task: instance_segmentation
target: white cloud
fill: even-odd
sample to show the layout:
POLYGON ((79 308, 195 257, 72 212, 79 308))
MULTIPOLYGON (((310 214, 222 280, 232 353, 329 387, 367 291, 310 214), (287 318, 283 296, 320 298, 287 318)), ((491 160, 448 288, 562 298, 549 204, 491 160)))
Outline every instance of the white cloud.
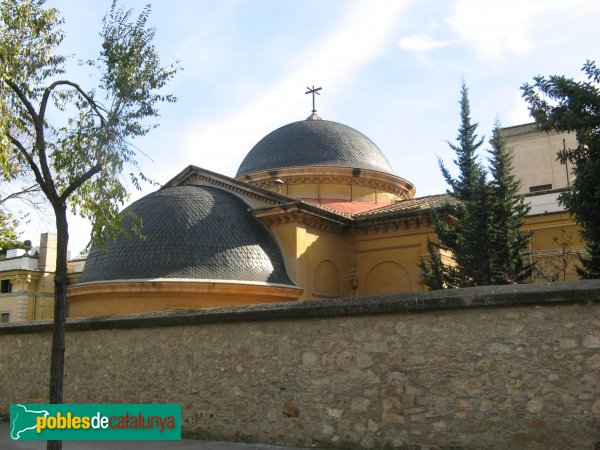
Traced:
POLYGON ((533 122, 533 118, 530 116, 527 104, 520 95, 515 98, 515 103, 514 107, 510 110, 508 118, 508 124, 523 124, 533 122))
POLYGON ((446 46, 451 44, 450 42, 446 42, 433 39, 428 35, 424 33, 420 33, 404 37, 399 40, 398 45, 402 48, 409 51, 414 51, 418 52, 427 51, 446 46))
MULTIPOLYGON (((534 50, 544 34, 556 35, 561 29, 549 29, 548 21, 542 17, 556 19, 559 15, 566 21, 571 14, 575 14, 584 10, 597 10, 596 0, 505 0, 501 2, 495 2, 476 0, 456 0, 452 15, 446 19, 446 23, 453 29, 459 40, 474 48, 480 58, 485 60, 504 59, 507 54, 527 54, 534 50)), ((560 21, 551 20, 551 26, 560 21)))
POLYGON ((299 113, 306 112, 305 117, 309 115, 308 100, 302 93, 308 84, 317 83, 326 90, 331 89, 340 90, 351 78, 356 71, 381 53, 399 15, 408 4, 408 0, 382 1, 357 1, 332 31, 325 36, 315 37, 301 54, 290 55, 290 60, 281 62, 282 67, 290 67, 288 73, 268 90, 225 118, 208 122, 204 121, 190 125, 191 131, 183 137, 184 149, 191 163, 232 176, 245 155, 256 142, 275 127, 291 121, 305 118, 299 113))
POLYGON ((455 0, 451 14, 443 20, 449 30, 440 29, 437 21, 430 21, 427 32, 423 32, 404 37, 397 44, 402 48, 409 51, 424 53, 439 48, 457 44, 462 44, 473 48, 481 60, 504 60, 509 54, 529 54, 543 41, 560 34, 559 23, 576 22, 583 16, 592 16, 600 12, 600 4, 595 0, 505 0, 501 2, 474 0, 455 0), (448 31, 455 36, 444 40, 436 39, 433 31, 439 32, 448 31))
POLYGON ((474 47, 479 56, 483 59, 491 59, 502 57, 505 52, 524 53, 531 51, 533 47, 531 35, 531 19, 544 7, 544 3, 519 0, 506 0, 502 2, 491 2, 476 0, 458 0, 455 5, 453 13, 446 21, 461 40, 474 47))

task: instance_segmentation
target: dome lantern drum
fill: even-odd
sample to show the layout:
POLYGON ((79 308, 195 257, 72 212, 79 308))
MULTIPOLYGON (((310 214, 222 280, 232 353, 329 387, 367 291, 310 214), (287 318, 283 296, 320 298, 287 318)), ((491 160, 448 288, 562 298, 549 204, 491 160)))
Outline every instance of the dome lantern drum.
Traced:
POLYGON ((315 203, 325 204, 339 211, 352 211, 368 209, 414 197, 416 190, 412 183, 395 175, 387 159, 373 141, 355 129, 339 123, 323 120, 314 113, 305 120, 286 125, 270 133, 258 142, 249 152, 238 169, 236 178, 251 184, 315 203))

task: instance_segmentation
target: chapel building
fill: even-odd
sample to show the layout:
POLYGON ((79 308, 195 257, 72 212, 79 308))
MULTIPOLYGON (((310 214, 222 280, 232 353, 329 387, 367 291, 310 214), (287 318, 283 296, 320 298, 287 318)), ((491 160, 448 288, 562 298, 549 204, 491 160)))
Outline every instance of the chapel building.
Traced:
MULTIPOLYGON (((425 290, 417 263, 428 258, 427 239, 435 239, 429 212, 448 199, 446 194, 417 197, 414 184, 394 172, 383 152, 367 136, 348 126, 321 118, 314 112, 307 119, 284 125, 265 136, 247 154, 233 178, 190 165, 157 191, 143 197, 124 210, 126 225, 132 226, 132 216, 141 220, 143 236, 123 235, 105 249, 92 249, 81 272, 81 261, 71 268, 68 296, 70 317, 95 316, 178 309, 209 308, 239 305, 387 294, 425 290)), ((532 281, 555 281, 575 278, 576 253, 583 250, 578 229, 569 213, 558 204, 557 197, 574 179, 569 167, 559 165, 554 155, 564 146, 576 146, 575 135, 539 132, 533 124, 504 128, 502 132, 515 155, 515 175, 521 180, 522 192, 532 206, 523 232, 533 232, 529 257, 540 266, 532 281)), ((27 319, 38 319, 34 311, 27 319)), ((3 299, 0 293, 0 312, 3 299)))

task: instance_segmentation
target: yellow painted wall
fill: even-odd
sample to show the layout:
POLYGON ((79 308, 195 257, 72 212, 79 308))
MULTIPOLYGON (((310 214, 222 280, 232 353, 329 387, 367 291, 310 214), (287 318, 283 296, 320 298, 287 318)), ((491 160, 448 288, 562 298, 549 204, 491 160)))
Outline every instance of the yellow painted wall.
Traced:
POLYGON ((348 184, 343 184, 323 183, 319 185, 319 199, 350 199, 352 192, 352 187, 348 184))
POLYGON ((334 200, 380 202, 400 199, 398 195, 393 193, 383 191, 372 187, 362 186, 351 186, 350 184, 322 183, 304 183, 302 184, 289 184, 274 186, 266 186, 269 190, 291 196, 296 198, 309 199, 334 200))
POLYGON ((427 252, 427 237, 432 231, 430 226, 420 226, 412 225, 407 230, 403 227, 397 230, 391 229, 376 232, 372 231, 362 235, 353 236, 349 239, 355 256, 357 286, 355 295, 369 295, 396 292, 421 291, 426 289, 419 276, 420 269, 416 266, 427 252))
POLYGON ((196 281, 174 280, 140 281, 133 280, 129 282, 88 283, 69 287, 68 300, 70 317, 100 316, 141 312, 203 308, 214 308, 250 304, 295 301, 301 293, 301 289, 285 286, 260 283, 196 281))
MULTIPOLYGON (((323 299, 341 296, 361 296, 399 292, 422 291, 427 287, 421 282, 418 264, 427 254, 427 238, 436 238, 432 228, 422 221, 352 230, 341 233, 290 219, 270 224, 270 228, 281 249, 288 273, 293 282, 303 290, 298 299, 323 299)), ((105 301, 104 305, 90 301, 93 295, 71 303, 71 315, 117 314, 146 310, 209 307, 260 302, 260 295, 265 302, 282 300, 273 298, 266 292, 255 292, 253 296, 249 289, 244 297, 236 294, 234 289, 218 293, 213 291, 200 295, 187 293, 183 295, 179 289, 158 295, 147 290, 136 294, 108 290, 100 295, 96 294, 98 299, 105 301)), ((531 243, 532 260, 540 262, 541 271, 536 272, 535 281, 547 281, 554 273, 561 272, 555 279, 562 279, 565 271, 567 280, 575 278, 573 267, 576 261, 573 251, 583 249, 577 228, 568 212, 537 215, 527 218, 525 230, 533 232, 531 243), (556 264, 561 262, 564 252, 572 256, 564 272, 556 264), (560 240, 561 233, 569 236, 568 248, 564 250, 564 242, 560 240)))
MULTIPOLYGON (((407 229, 404 225, 397 228, 390 226, 386 229, 378 228, 339 235, 302 226, 296 227, 296 283, 305 289, 301 299, 328 298, 336 295, 335 286, 340 286, 339 295, 358 296, 399 292, 422 291, 427 289, 420 279, 419 261, 427 256, 427 238, 436 239, 431 226, 413 223, 407 229)), ((560 212, 527 217, 525 231, 532 232, 530 260, 538 262, 539 267, 531 281, 537 282, 576 279, 574 267, 577 262, 577 252, 583 251, 583 247, 578 228, 568 212, 560 212)))
POLYGON ((275 238, 278 245, 282 252, 287 272, 293 282, 298 286, 298 252, 297 247, 296 224, 289 222, 280 222, 282 223, 273 224, 269 227, 275 238))
POLYGON ((357 201, 362 201, 375 202, 376 197, 374 189, 369 187, 357 186, 353 186, 352 195, 352 200, 357 201))
POLYGON ((30 320, 52 320, 54 315, 54 273, 44 272, 38 281, 36 292, 31 297, 31 311, 30 320))
POLYGON ((426 289, 419 277, 418 263, 426 253, 427 238, 432 232, 431 227, 425 225, 394 228, 384 231, 364 230, 342 234, 297 223, 288 223, 271 226, 281 247, 290 276, 304 291, 300 299, 309 299, 330 298, 338 296, 369 295, 394 292, 421 291, 426 289))
POLYGON ((302 299, 319 298, 328 298, 349 295, 350 289, 348 278, 349 271, 353 266, 353 257, 345 239, 342 235, 329 231, 303 225, 299 225, 296 230, 297 241, 298 277, 299 286, 304 288, 302 299))
POLYGON ((12 285, 11 293, 0 293, 0 312, 10 314, 10 322, 14 322, 32 320, 49 320, 53 318, 54 295, 54 274, 52 273, 24 270, 14 270, 10 271, 4 271, 0 276, 1 280, 10 280, 12 285))
MULTIPOLYGON (((318 198, 318 188, 317 184, 296 184, 292 185, 287 185, 281 188, 281 193, 297 198, 318 198)), ((271 189, 277 192, 277 188, 271 189)))
POLYGON ((301 300, 315 298, 329 298, 344 295, 349 295, 348 272, 353 266, 352 253, 348 246, 346 239, 341 235, 334 232, 307 225, 301 222, 285 222, 287 223, 271 224, 270 227, 281 249, 289 276, 295 284, 304 289, 301 300))
POLYGON ((531 261, 537 262, 538 267, 535 272, 535 281, 561 281, 579 279, 574 269, 578 262, 578 255, 584 251, 584 244, 580 235, 579 228, 569 212, 542 214, 527 217, 525 230, 533 233, 531 240, 531 261))

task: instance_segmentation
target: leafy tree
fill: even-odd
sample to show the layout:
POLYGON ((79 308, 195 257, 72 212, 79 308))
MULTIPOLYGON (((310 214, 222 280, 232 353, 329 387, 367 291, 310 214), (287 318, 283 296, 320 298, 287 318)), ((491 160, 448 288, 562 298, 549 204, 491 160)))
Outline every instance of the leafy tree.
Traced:
POLYGON ((460 171, 458 177, 454 178, 440 160, 440 165, 444 178, 451 188, 447 191, 451 201, 432 211, 432 221, 438 241, 428 241, 429 262, 422 261, 420 265, 423 281, 431 289, 517 283, 527 280, 531 275, 534 266, 524 263, 523 255, 528 245, 530 235, 519 232, 529 209, 523 198, 518 196, 519 184, 512 174, 512 154, 506 146, 497 126, 491 141, 490 160, 490 181, 487 172, 478 160, 477 151, 484 141, 476 135, 477 124, 471 121, 467 87, 463 84, 461 91, 461 121, 456 144, 449 144, 457 156, 455 163, 460 171), (447 255, 450 263, 444 263, 440 253, 447 255))
POLYGON ((16 221, 12 215, 4 210, 0 209, 0 254, 6 254, 6 250, 14 248, 18 245, 18 236, 15 230, 17 225, 16 221))
POLYGON ((528 248, 531 234, 521 232, 530 207, 522 196, 518 195, 520 184, 513 174, 513 155, 501 134, 499 121, 497 121, 490 144, 490 168, 491 180, 489 184, 488 208, 489 214, 489 233, 487 240, 489 247, 489 256, 490 284, 505 284, 522 283, 531 279, 531 275, 535 265, 525 263, 524 255, 528 248))
POLYGON ((14 203, 19 200, 35 207, 40 205, 39 195, 41 191, 35 180, 32 180, 23 166, 19 161, 18 154, 0 156, 5 158, 2 162, 2 170, 0 178, 0 252, 5 253, 6 249, 17 248, 22 244, 17 240, 18 236, 16 229, 19 222, 26 218, 27 215, 15 214, 9 207, 9 203, 14 203), (17 184, 17 180, 21 182, 17 184))
POLYGON ((15 213, 13 209, 9 207, 8 203, 20 203, 25 204, 32 208, 35 208, 39 215, 47 214, 46 204, 40 195, 41 191, 37 184, 31 184, 26 175, 22 173, 27 184, 24 186, 13 186, 14 183, 10 183, 11 178, 9 174, 3 173, 0 191, 0 254, 6 254, 6 250, 20 248, 24 248, 24 243, 18 240, 20 233, 17 232, 18 225, 28 220, 29 213, 23 213, 19 210, 15 213))
MULTIPOLYGON (((158 93, 178 69, 177 63, 163 67, 153 43, 156 31, 148 26, 149 6, 136 18, 113 2, 102 23, 102 46, 98 59, 86 63, 97 80, 95 87, 83 86, 65 78, 66 58, 56 53, 64 36, 61 27, 63 20, 56 9, 44 7, 45 0, 0 0, 0 165, 4 173, 9 172, 14 164, 23 164, 31 173, 54 211, 57 233, 57 266, 55 278, 55 302, 50 384, 50 403, 63 402, 64 336, 66 309, 68 224, 67 208, 92 220, 92 238, 97 239, 101 233, 113 235, 123 222, 118 212, 127 197, 127 183, 121 175, 129 166, 138 174, 135 150, 129 140, 144 135, 155 126, 146 119, 158 116, 157 104, 176 100, 171 96, 158 93)), ((144 176, 131 173, 131 181, 136 187, 144 176)), ((61 443, 49 443, 49 448, 57 448, 61 443)))
POLYGON ((582 236, 586 243, 586 253, 580 256, 582 266, 576 269, 581 278, 600 278, 600 219, 598 213, 600 209, 600 184, 598 178, 600 171, 600 70, 593 61, 587 60, 582 69, 588 81, 576 81, 561 75, 536 76, 532 85, 527 83, 522 86, 523 96, 529 105, 529 110, 540 128, 546 131, 556 130, 560 132, 575 131, 578 142, 577 148, 560 151, 557 158, 562 162, 571 162, 575 177, 569 190, 560 195, 559 200, 574 216, 576 221, 582 228, 582 236))

